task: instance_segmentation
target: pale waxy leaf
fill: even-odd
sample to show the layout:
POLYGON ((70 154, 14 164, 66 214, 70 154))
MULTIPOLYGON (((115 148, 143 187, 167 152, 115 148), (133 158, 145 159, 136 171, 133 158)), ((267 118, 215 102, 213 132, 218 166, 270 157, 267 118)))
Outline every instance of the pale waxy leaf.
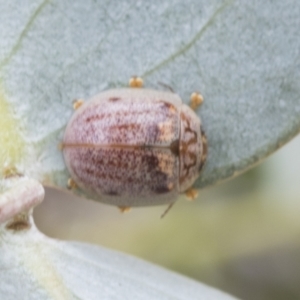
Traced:
POLYGON ((99 300, 97 299, 177 299, 230 300, 235 298, 205 285, 130 256, 102 248, 81 243, 57 241, 46 237, 39 232, 32 223, 30 229, 16 232, 2 228, 0 234, 0 298, 7 300, 23 299, 21 300, 74 299, 99 300))
POLYGON ((61 140, 65 126, 72 114, 72 100, 76 98, 88 98, 106 89, 126 86, 131 75, 139 75, 144 78, 146 87, 162 89, 160 82, 170 85, 187 103, 191 92, 198 90, 204 95, 205 101, 199 111, 209 143, 208 160, 202 175, 196 183, 196 187, 205 186, 230 177, 250 167, 271 153, 298 133, 300 128, 300 40, 298 30, 300 26, 300 1, 254 1, 250 2, 228 1, 150 1, 92 1, 79 2, 65 1, 1 1, 0 6, 1 27, 0 36, 1 107, 2 115, 14 114, 1 130, 1 164, 16 165, 20 171, 51 185, 65 187, 68 176, 58 145, 61 140))

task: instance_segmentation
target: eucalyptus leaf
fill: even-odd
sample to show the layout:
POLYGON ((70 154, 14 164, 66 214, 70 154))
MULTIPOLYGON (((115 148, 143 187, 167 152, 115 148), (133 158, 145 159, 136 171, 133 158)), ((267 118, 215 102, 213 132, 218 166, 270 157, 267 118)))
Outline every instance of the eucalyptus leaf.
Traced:
POLYGON ((72 100, 76 98, 88 98, 106 89, 126 86, 131 75, 139 75, 144 78, 146 87, 162 89, 160 82, 170 85, 187 103, 190 93, 199 89, 204 96, 205 102, 199 111, 208 140, 208 159, 203 174, 194 186, 203 187, 233 176, 247 169, 277 149, 300 131, 300 35, 300 2, 296 0, 254 1, 155 0, 151 1, 94 1, 46 0, 8 1, 1 0, 0 5, 0 61, 1 83, 0 104, 2 123, 0 134, 1 149, 0 164, 15 166, 23 173, 50 185, 65 187, 68 175, 61 153, 58 148, 66 124, 72 114, 72 100))
MULTIPOLYGON (((138 75, 144 78, 146 87, 162 89, 161 82, 170 86, 187 102, 190 94, 198 89, 204 95, 205 101, 198 113, 202 120, 209 144, 208 160, 203 173, 194 186, 203 187, 233 176, 247 169, 274 151, 298 133, 300 129, 300 2, 295 0, 241 1, 166 0, 140 1, 102 1, 40 0, 8 1, 0 0, 0 164, 3 170, 15 168, 20 173, 58 187, 65 187, 68 175, 59 147, 65 127, 72 113, 72 100, 79 98, 86 99, 106 89, 125 87, 131 76, 138 75)), ((0 297, 7 299, 88 299, 105 299, 167 299, 176 297, 181 299, 232 299, 207 287, 148 264, 108 250, 80 244, 54 241, 43 236, 33 228, 15 234, 5 229, 0 232, 0 297)))
POLYGON ((1 229, 0 238, 0 298, 7 300, 20 299, 24 300, 69 299, 86 299, 90 300, 107 299, 202 299, 208 300, 212 299, 225 300, 236 299, 226 294, 218 291, 205 285, 129 256, 102 248, 81 243, 57 241, 48 238, 41 234, 32 224, 31 229, 19 232, 13 232, 1 229))

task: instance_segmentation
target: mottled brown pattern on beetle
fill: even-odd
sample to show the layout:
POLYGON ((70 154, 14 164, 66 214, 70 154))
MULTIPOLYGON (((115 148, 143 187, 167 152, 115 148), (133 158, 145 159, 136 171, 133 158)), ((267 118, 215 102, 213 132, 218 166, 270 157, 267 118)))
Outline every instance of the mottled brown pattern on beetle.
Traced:
POLYGON ((165 108, 169 110, 168 111, 174 114, 178 113, 177 112, 177 108, 171 103, 167 102, 163 100, 159 100, 158 103, 162 103, 165 108))
POLYGON ((120 196, 122 195, 117 192, 112 190, 110 190, 106 192, 106 195, 113 196, 120 196))
POLYGON ((154 188, 156 189, 153 189, 154 192, 158 194, 162 194, 170 192, 169 184, 168 186, 161 185, 156 187, 154 188))
POLYGON ((148 146, 155 145, 165 145, 179 139, 179 114, 173 112, 173 108, 176 112, 176 107, 162 100, 155 102, 149 102, 141 103, 134 101, 130 102, 122 99, 122 101, 116 101, 113 106, 108 102, 103 102, 101 106, 92 105, 85 108, 84 107, 72 122, 72 132, 78 133, 67 136, 66 144, 105 144, 144 145, 148 146))
POLYGON ((205 134, 203 130, 201 128, 201 134, 202 146, 202 150, 201 161, 199 167, 199 172, 201 171, 206 161, 207 157, 208 148, 206 135, 205 134))
POLYGON ((118 97, 112 97, 108 99, 110 100, 108 101, 113 102, 119 101, 122 99, 118 97))
POLYGON ((166 193, 170 191, 170 186, 178 187, 178 176, 179 158, 174 156, 169 149, 122 148, 78 147, 69 147, 64 150, 69 152, 68 154, 72 156, 71 167, 74 172, 73 176, 76 182, 83 182, 85 190, 87 189, 92 193, 111 195, 134 196, 144 197, 143 195, 166 193))
POLYGON ((181 118, 182 122, 186 122, 188 126, 185 126, 185 131, 183 135, 186 137, 187 135, 188 137, 188 133, 191 133, 193 137, 191 138, 186 142, 183 141, 183 139, 181 140, 180 149, 182 160, 181 159, 181 164, 183 164, 183 169, 184 173, 182 174, 181 175, 179 180, 180 184, 186 180, 186 179, 190 174, 190 169, 194 167, 197 163, 197 158, 196 154, 192 151, 189 150, 189 146, 197 144, 197 133, 193 130, 191 128, 190 121, 186 118, 185 114, 181 114, 181 118), (186 157, 190 158, 191 162, 191 163, 187 164, 184 158, 186 158, 186 157))
POLYGON ((172 153, 176 156, 179 156, 180 150, 180 143, 178 138, 177 140, 173 141, 170 145, 170 149, 172 153))
POLYGON ((119 206, 134 206, 155 205, 173 202, 179 192, 183 192, 190 188, 197 178, 205 160, 206 146, 205 137, 201 137, 201 125, 200 120, 193 110, 182 103, 178 95, 156 91, 137 89, 124 89, 104 92, 94 97, 77 109, 67 125, 63 142, 63 153, 71 177, 80 189, 85 190, 89 196, 102 202, 119 206))

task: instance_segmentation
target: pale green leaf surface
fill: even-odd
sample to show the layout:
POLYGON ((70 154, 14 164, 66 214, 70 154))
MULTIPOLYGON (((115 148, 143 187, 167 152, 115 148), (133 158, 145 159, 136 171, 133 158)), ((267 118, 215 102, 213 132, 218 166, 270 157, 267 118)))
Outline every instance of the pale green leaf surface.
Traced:
MULTIPOLYGON (((205 186, 230 177, 248 168, 271 153, 298 133, 300 128, 300 2, 296 0, 278 1, 202 1, 196 0, 178 1, 91 1, 50 0, 40 1, 1 1, 0 3, 0 69, 5 99, 10 105, 21 126, 20 132, 27 147, 22 153, 22 162, 17 166, 24 172, 49 184, 65 187, 68 175, 60 152, 57 147, 62 137, 64 128, 72 113, 72 99, 77 98, 87 98, 105 89, 125 86, 132 75, 142 75, 147 87, 162 88, 157 82, 167 83, 187 102, 191 91, 200 90, 206 101, 199 111, 209 143, 208 160, 202 176, 196 183, 196 187, 205 186)), ((3 145, 1 152, 2 157, 10 156, 3 145)))
POLYGON ((235 298, 202 284, 174 273, 124 254, 98 247, 80 243, 55 241, 44 236, 34 227, 27 231, 16 233, 2 230, 0 237, 0 298, 8 300, 13 299, 31 300, 64 299, 83 299, 88 300, 111 299, 179 299, 230 300, 235 298))

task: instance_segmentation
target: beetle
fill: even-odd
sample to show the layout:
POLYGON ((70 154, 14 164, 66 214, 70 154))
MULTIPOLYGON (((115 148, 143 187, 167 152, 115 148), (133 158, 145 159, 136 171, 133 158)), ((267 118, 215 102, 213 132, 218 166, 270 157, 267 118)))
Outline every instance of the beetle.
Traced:
MULTIPOLYGON (((169 92, 140 88, 142 84, 142 79, 135 77, 130 80, 129 88, 116 89, 105 91, 93 97, 87 102, 78 101, 74 104, 75 112, 68 123, 64 134, 62 146, 64 159, 71 178, 69 185, 77 187, 93 198, 105 203, 118 206, 124 211, 129 207, 157 205, 174 203, 179 193, 186 193, 191 199, 196 197, 195 191, 190 188, 198 177, 206 160, 207 152, 207 144, 206 137, 202 129, 200 119, 188 105, 184 104, 177 94, 169 92)), ((204 100, 199 93, 193 93, 191 97, 191 105, 194 109, 204 100)))

